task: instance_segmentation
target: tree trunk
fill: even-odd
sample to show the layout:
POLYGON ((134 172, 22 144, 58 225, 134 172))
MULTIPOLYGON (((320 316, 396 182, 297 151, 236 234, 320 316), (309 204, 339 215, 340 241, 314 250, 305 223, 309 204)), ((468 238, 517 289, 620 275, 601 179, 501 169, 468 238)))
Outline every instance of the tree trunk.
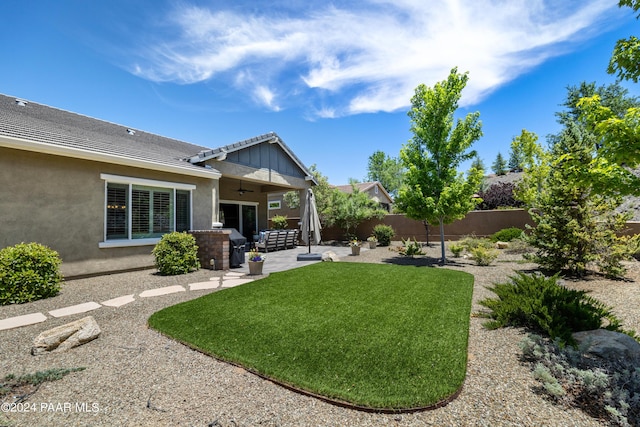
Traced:
POLYGON ((444 231, 444 226, 443 219, 441 216, 439 220, 440 225, 440 229, 441 247, 441 263, 443 266, 446 262, 445 250, 444 231))

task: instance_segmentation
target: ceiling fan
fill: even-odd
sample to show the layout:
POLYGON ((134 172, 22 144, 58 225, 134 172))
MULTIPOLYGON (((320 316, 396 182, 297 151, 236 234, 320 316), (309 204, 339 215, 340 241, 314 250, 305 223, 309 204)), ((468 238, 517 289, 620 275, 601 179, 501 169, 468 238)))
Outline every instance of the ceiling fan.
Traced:
POLYGON ((244 193, 248 192, 252 192, 255 190, 246 189, 242 187, 242 182, 240 179, 240 185, 238 189, 236 190, 239 194, 241 197, 244 193))

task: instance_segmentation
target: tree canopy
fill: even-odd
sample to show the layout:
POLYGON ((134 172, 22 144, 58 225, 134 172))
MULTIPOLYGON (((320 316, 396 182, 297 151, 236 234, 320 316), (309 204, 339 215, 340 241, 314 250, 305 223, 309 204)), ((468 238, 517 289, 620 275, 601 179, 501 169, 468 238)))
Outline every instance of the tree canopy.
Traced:
POLYGON ((395 197, 402 183, 403 171, 401 160, 389 156, 381 151, 376 151, 369 157, 367 169, 368 171, 367 179, 371 181, 379 181, 382 185, 392 197, 395 197))
MULTIPOLYGON (((607 70, 611 74, 616 74, 619 79, 631 80, 636 83, 640 77, 640 41, 636 36, 631 36, 627 39, 621 39, 617 41, 610 61, 607 70)), ((637 13, 640 9, 640 0, 620 0, 618 5, 621 7, 626 6, 631 8, 637 13)), ((640 17, 639 13, 636 17, 640 17)))

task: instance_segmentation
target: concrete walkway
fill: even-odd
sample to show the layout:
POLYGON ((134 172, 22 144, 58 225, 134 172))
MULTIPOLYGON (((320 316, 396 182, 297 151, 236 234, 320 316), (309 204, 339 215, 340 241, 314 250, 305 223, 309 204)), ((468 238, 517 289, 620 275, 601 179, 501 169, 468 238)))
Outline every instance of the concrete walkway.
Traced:
MULTIPOLYGON (((249 275, 248 263, 246 262, 239 267, 226 271, 221 277, 214 277, 205 282, 192 283, 185 287, 178 285, 146 290, 138 294, 121 295, 99 303, 91 301, 84 303, 48 311, 48 316, 40 312, 7 318, 0 320, 0 331, 44 322, 49 318, 58 318, 88 312, 99 309, 104 306, 113 307, 120 307, 135 301, 136 297, 140 299, 151 298, 173 293, 222 288, 228 288, 248 283, 255 279, 249 275)), ((288 270, 315 263, 321 261, 297 261, 298 254, 306 254, 309 250, 308 246, 267 253, 263 271, 265 275, 270 273, 288 270)), ((311 246, 311 252, 321 254, 328 251, 332 251, 339 257, 348 256, 351 252, 350 247, 311 246)))

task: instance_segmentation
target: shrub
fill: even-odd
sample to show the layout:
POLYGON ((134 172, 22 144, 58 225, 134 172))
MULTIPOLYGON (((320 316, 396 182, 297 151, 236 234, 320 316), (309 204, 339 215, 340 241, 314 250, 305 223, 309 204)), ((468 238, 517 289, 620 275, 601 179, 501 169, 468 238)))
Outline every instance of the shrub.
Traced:
POLYGON ((62 276, 59 270, 61 260, 57 252, 43 245, 36 243, 23 243, 0 250, 0 305, 5 305, 17 303, 23 303, 55 296, 59 292, 62 276))
POLYGON ((162 236, 161 240, 157 243, 152 252, 155 257, 155 264, 158 270, 161 275, 175 275, 184 274, 200 268, 200 264, 197 255, 198 248, 193 236, 184 232, 172 232, 162 236))
POLYGON ((402 240, 404 246, 400 248, 398 252, 404 256, 412 257, 416 255, 425 255, 424 251, 422 250, 422 246, 414 239, 412 242, 410 238, 406 240, 402 240))
POLYGON ((491 264, 498 256, 498 251, 492 248, 487 248, 483 246, 478 246, 470 250, 470 252, 474 259, 476 264, 480 266, 487 266, 491 264))
POLYGON ((522 238, 524 232, 522 229, 515 227, 506 228, 499 231, 493 234, 490 239, 492 242, 496 242, 500 241, 505 242, 510 242, 515 239, 519 239, 522 238))
POLYGON ((379 245, 383 246, 387 246, 391 243, 391 239, 395 234, 395 232, 391 226, 386 225, 382 224, 379 224, 374 227, 373 231, 373 235, 377 238, 379 245))
POLYGON ((450 243, 449 245, 449 249, 452 253, 455 258, 459 258, 464 250, 465 247, 463 245, 454 243, 450 243))
POLYGON ((586 352, 586 347, 574 348, 530 333, 520 344, 523 354, 523 359, 531 364, 534 376, 542 385, 539 390, 548 395, 551 399, 568 407, 578 407, 598 419, 610 418, 611 424, 625 426, 640 425, 640 369, 634 367, 631 359, 609 360, 591 357, 586 352))
POLYGON ((557 283, 558 276, 546 277, 538 274, 528 275, 520 273, 512 277, 510 283, 499 283, 487 288, 496 294, 498 298, 487 298, 478 303, 492 311, 479 314, 491 320, 484 325, 490 329, 509 326, 524 327, 573 345, 575 342, 571 334, 575 332, 602 328, 615 331, 622 332, 621 324, 609 308, 582 291, 569 289, 557 283))
POLYGON ((478 247, 483 247, 487 249, 493 248, 493 243, 489 239, 476 237, 475 235, 468 235, 459 240, 458 244, 462 245, 466 250, 470 252, 474 249, 478 247))
POLYGON ((282 230, 283 229, 287 229, 288 227, 288 221, 287 216, 280 215, 276 215, 271 218, 271 219, 273 226, 274 229, 282 230))

